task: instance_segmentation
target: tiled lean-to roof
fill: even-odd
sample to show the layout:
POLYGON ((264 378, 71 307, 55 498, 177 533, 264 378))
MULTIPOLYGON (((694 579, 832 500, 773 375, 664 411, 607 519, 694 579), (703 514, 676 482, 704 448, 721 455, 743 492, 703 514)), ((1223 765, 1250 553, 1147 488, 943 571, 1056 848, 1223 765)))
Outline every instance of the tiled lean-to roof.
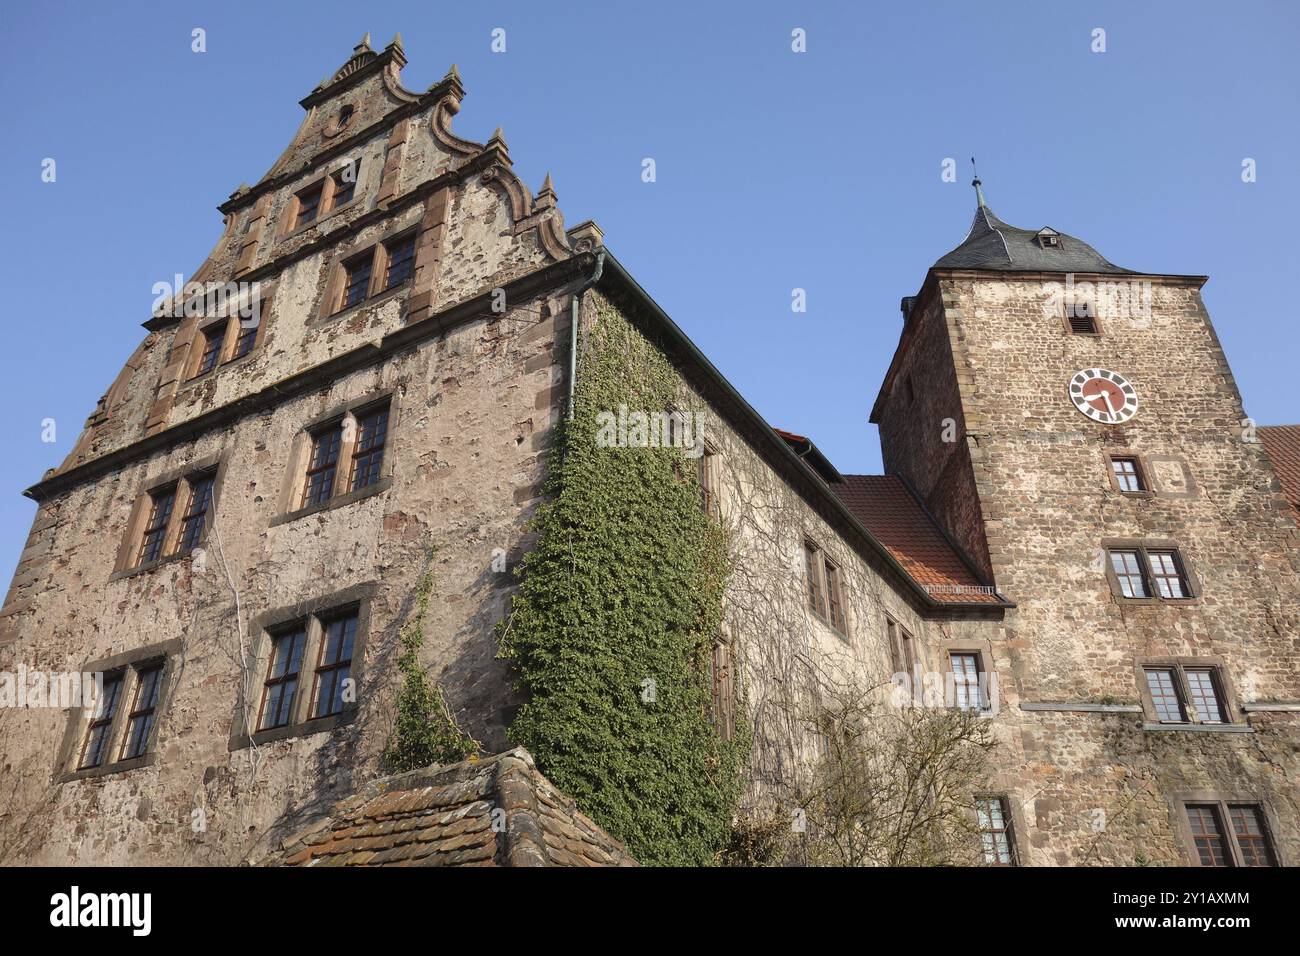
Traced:
POLYGON ((1300 522, 1300 425, 1281 425, 1279 426, 1262 426, 1257 429, 1257 435, 1264 446, 1273 465, 1283 492, 1296 514, 1296 518, 1300 522))
POLYGON ((574 802, 557 790, 537 769, 528 751, 519 748, 491 757, 425 769, 376 781, 359 793, 336 804, 327 814, 283 841, 279 850, 256 863, 264 866, 636 866, 621 844, 578 810, 574 802))
POLYGON ((944 603, 986 603, 995 605, 1003 602, 990 587, 983 584, 952 542, 943 533, 900 477, 889 475, 844 475, 843 481, 830 486, 853 514, 890 553, 909 575, 935 600, 944 603))

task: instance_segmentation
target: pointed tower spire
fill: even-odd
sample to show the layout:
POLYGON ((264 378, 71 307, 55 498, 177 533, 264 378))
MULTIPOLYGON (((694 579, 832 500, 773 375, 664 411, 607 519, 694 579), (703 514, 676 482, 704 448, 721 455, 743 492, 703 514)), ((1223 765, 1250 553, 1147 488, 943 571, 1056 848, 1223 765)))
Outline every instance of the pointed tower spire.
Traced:
POLYGON ((972 185, 975 189, 977 198, 977 206, 983 208, 988 208, 982 191, 982 182, 979 177, 976 166, 975 158, 972 155, 971 160, 974 177, 972 181, 972 185))

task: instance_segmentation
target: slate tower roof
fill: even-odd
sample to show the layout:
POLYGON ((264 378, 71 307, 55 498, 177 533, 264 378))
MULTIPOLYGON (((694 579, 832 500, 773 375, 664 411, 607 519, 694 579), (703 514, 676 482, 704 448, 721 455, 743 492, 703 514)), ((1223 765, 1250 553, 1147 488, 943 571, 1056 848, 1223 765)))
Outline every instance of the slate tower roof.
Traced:
POLYGON ((961 244, 934 263, 934 268, 1042 272, 1119 274, 1132 275, 1134 271, 1113 265, 1087 243, 1048 227, 1036 231, 1018 228, 1001 221, 985 203, 976 179, 978 205, 970 230, 961 244))

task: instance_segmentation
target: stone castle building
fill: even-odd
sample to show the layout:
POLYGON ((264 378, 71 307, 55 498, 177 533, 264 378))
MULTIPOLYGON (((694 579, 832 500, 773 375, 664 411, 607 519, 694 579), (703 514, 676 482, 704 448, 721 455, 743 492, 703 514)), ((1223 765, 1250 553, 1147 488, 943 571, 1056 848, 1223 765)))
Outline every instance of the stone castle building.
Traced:
MULTIPOLYGON (((235 295, 177 292, 144 321, 145 336, 95 410, 68 458, 27 492, 40 506, 0 616, 0 673, 103 673, 101 707, 0 707, 0 863, 233 863, 281 851, 302 815, 369 785, 391 724, 398 636, 432 549, 437 588, 426 622, 424 660, 461 724, 492 754, 508 750, 506 729, 520 701, 493 632, 517 586, 511 571, 533 543, 525 523, 542 500, 548 448, 568 405, 573 349, 603 309, 615 309, 667 353, 680 375, 681 409, 701 409, 707 423, 699 473, 705 507, 729 528, 735 562, 714 657, 717 726, 726 734, 741 707, 755 735, 747 805, 796 789, 808 746, 787 699, 820 682, 882 681, 897 673, 945 675, 958 705, 986 712, 998 742, 996 777, 977 807, 985 861, 1026 865, 1291 863, 1300 858, 1300 655, 1300 427, 1253 428, 1199 293, 1205 276, 1155 275, 1115 267, 1082 241, 1052 229, 1020 230, 998 220, 979 194, 972 230, 903 301, 902 333, 871 413, 883 443, 885 475, 841 475, 808 438, 770 427, 607 251, 593 222, 566 229, 549 178, 535 195, 518 179, 501 131, 481 145, 451 131, 464 93, 456 68, 423 93, 403 88, 400 39, 376 52, 366 38, 344 65, 305 97, 303 123, 269 173, 220 205, 226 229, 192 280, 235 295)), ((518 776, 532 772, 526 753, 499 764, 518 776)))

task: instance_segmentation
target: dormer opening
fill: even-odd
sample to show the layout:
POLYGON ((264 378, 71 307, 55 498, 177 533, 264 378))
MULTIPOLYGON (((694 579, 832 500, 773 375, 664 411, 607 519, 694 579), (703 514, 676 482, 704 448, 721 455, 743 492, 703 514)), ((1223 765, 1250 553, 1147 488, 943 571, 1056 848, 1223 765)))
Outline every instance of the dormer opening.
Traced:
POLYGON ((1040 247, 1047 249, 1060 249, 1060 234, 1049 227, 1045 227, 1037 233, 1036 237, 1040 247))

